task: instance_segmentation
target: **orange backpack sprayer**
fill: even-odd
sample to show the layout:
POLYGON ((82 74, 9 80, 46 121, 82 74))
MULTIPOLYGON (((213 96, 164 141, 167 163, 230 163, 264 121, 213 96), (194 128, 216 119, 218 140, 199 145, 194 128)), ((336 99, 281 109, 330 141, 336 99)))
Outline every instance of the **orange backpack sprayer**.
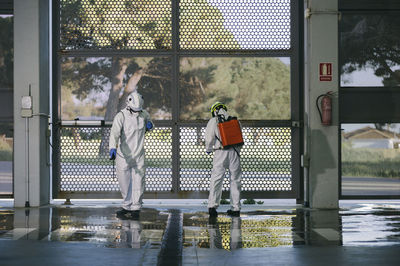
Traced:
POLYGON ((236 117, 230 117, 230 119, 226 121, 218 123, 218 127, 221 139, 222 146, 225 148, 232 146, 237 145, 239 146, 244 144, 240 125, 236 117))
POLYGON ((237 146, 242 146, 244 143, 241 128, 239 123, 236 117, 229 116, 226 120, 224 116, 216 114, 216 110, 217 111, 222 108, 227 111, 226 107, 223 103, 217 102, 211 107, 211 112, 213 117, 217 116, 218 123, 218 127, 221 139, 217 138, 222 144, 223 148, 227 148, 237 146))

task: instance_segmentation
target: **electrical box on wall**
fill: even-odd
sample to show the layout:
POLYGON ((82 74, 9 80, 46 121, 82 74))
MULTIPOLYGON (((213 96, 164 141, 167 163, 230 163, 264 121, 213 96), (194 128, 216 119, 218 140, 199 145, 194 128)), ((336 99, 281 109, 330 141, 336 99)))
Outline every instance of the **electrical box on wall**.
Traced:
POLYGON ((33 115, 32 106, 32 96, 23 96, 21 100, 21 117, 25 118, 34 116, 33 115))

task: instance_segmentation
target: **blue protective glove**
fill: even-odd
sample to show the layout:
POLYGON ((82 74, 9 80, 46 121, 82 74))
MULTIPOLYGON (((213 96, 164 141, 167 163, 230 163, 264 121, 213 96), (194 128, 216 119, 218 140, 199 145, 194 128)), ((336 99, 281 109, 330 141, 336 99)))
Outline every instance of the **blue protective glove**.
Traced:
POLYGON ((151 130, 153 127, 153 125, 151 121, 148 121, 146 124, 146 128, 147 130, 151 130))
POLYGON ((111 148, 113 149, 110 149, 109 156, 110 156, 110 160, 115 160, 117 151, 115 148, 111 148))

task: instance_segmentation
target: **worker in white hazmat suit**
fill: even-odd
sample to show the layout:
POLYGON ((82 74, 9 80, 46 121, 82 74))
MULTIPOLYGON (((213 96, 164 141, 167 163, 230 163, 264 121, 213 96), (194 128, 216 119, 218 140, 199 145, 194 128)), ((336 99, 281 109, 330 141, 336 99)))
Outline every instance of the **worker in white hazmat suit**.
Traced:
POLYGON ((216 210, 218 207, 221 199, 223 182, 226 169, 229 169, 230 175, 230 197, 231 209, 227 211, 228 215, 233 216, 240 216, 240 203, 241 181, 242 172, 240 164, 240 146, 234 146, 224 149, 220 140, 221 140, 220 134, 218 128, 219 119, 228 120, 229 116, 227 112, 227 107, 223 104, 217 101, 211 108, 212 117, 207 124, 205 132, 205 143, 207 155, 214 151, 213 165, 210 182, 210 189, 208 201, 208 205, 209 215, 215 218, 218 214, 216 210))
POLYGON ((143 97, 135 91, 128 96, 126 102, 126 108, 117 113, 113 121, 109 139, 110 159, 116 159, 116 172, 123 200, 122 209, 116 212, 118 216, 127 216, 138 217, 142 206, 142 200, 145 187, 145 152, 144 148, 145 132, 153 129, 154 126, 147 111, 143 109, 143 97))

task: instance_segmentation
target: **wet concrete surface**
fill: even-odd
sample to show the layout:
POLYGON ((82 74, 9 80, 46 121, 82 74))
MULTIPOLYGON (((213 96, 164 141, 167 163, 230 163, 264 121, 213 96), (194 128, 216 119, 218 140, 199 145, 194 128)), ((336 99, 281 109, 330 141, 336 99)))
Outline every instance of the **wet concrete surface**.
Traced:
POLYGON ((81 265, 113 265, 134 260, 133 265, 242 265, 319 265, 323 260, 325 265, 361 264, 366 265, 400 265, 400 201, 370 202, 343 205, 337 210, 317 210, 305 208, 300 205, 288 206, 244 206, 240 217, 230 217, 225 213, 226 207, 220 208, 218 218, 209 219, 206 206, 201 204, 189 206, 148 204, 143 208, 138 220, 127 217, 116 217, 115 213, 119 208, 117 203, 80 203, 69 206, 58 204, 37 208, 14 208, 0 203, 0 265, 71 265, 71 263, 81 265), (312 258, 306 257, 313 253, 312 258))

